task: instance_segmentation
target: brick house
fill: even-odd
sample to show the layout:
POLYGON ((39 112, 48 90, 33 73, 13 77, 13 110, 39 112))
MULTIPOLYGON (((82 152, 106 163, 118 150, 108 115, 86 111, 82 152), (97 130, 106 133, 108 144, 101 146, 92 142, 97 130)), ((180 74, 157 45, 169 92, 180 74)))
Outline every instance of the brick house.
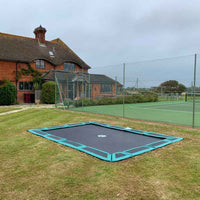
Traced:
MULTIPOLYGON (((104 75, 92 74, 87 73, 91 66, 88 65, 67 46, 63 41, 58 38, 50 41, 45 40, 46 29, 41 26, 34 30, 35 38, 31 38, 8 34, 4 33, 0 33, 0 80, 9 80, 16 86, 17 90, 17 101, 21 103, 34 103, 35 99, 35 91, 33 86, 32 77, 28 75, 23 75, 17 80, 17 75, 20 70, 28 68, 28 66, 42 73, 43 80, 46 81, 51 80, 55 80, 53 74, 58 71, 64 74, 71 73, 69 74, 74 74, 74 78, 72 82, 75 91, 73 95, 69 96, 69 98, 80 98, 82 93, 83 93, 81 84, 88 82, 89 81, 85 79, 80 82, 80 74, 84 74, 90 77, 91 88, 90 93, 88 97, 95 98, 99 96, 104 96, 108 95, 111 96, 116 95, 116 81, 104 75)), ((121 86, 118 82, 117 84, 121 86)))

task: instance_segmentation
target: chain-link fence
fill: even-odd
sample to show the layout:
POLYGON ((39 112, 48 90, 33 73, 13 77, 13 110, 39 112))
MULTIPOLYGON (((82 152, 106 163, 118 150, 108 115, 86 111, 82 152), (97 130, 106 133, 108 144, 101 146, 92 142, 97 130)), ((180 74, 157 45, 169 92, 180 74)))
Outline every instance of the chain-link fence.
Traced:
POLYGON ((200 97, 200 87, 199 70, 200 66, 198 55, 189 55, 180 57, 139 62, 129 63, 99 67, 92 67, 88 73, 84 72, 71 72, 55 71, 56 91, 56 107, 78 111, 88 112, 129 118, 141 120, 153 121, 174 124, 200 127, 200 97))

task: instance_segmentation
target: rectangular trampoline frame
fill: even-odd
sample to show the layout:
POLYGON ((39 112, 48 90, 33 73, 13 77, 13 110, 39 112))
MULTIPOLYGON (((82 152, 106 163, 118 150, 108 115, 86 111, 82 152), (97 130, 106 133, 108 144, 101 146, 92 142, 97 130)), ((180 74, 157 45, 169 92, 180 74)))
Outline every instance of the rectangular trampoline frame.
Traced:
POLYGON ((103 160, 112 162, 119 161, 125 159, 151 151, 155 149, 160 148, 169 144, 177 142, 183 139, 184 138, 171 136, 153 132, 149 132, 128 128, 130 127, 123 127, 101 123, 91 121, 87 122, 83 122, 74 124, 68 124, 57 126, 40 128, 38 129, 29 129, 28 131, 39 136, 43 137, 63 145, 73 148, 91 155, 103 160), (128 149, 124 151, 112 153, 109 153, 93 147, 87 146, 83 144, 57 136, 50 134, 44 131, 49 131, 58 129, 62 129, 75 127, 79 126, 83 126, 85 125, 94 125, 106 128, 122 131, 141 135, 150 137, 159 138, 161 139, 159 141, 140 146, 128 149))

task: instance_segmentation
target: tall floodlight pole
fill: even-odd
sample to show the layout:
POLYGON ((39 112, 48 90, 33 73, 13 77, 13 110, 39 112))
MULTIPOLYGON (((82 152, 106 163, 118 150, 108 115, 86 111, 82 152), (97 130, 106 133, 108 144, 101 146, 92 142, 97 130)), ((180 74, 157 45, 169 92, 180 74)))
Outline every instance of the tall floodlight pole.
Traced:
POLYGON ((90 75, 89 73, 89 77, 88 90, 88 97, 90 100, 90 75))
POLYGON ((83 111, 83 105, 84 107, 83 102, 83 96, 84 92, 83 94, 84 87, 83 82, 84 84, 83 75, 84 72, 82 67, 82 87, 81 91, 82 89, 81 94, 82 108, 82 113, 83 111))
POLYGON ((137 92, 138 90, 139 84, 139 80, 137 76, 136 84, 137 92))
POLYGON ((194 61, 194 77, 193 92, 193 115, 192 126, 194 129, 195 123, 195 94, 196 80, 196 68, 197 58, 197 54, 195 54, 194 61))
POLYGON ((125 62, 123 65, 123 119, 125 116, 125 62))

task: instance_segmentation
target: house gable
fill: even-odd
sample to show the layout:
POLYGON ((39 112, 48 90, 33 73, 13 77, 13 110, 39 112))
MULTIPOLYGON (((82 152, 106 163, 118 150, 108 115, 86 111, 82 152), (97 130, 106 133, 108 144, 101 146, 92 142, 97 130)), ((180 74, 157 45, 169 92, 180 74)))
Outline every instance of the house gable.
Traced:
POLYGON ((30 63, 38 59, 46 60, 50 63, 55 66, 61 65, 65 62, 70 62, 75 63, 84 69, 90 69, 90 66, 89 66, 78 56, 62 41, 60 39, 56 39, 51 41, 46 41, 41 44, 45 37, 41 40, 37 38, 38 36, 34 39, 35 38, 31 38, 13 35, 4 33, 0 33, 0 60, 4 61, 21 62, 30 63))

